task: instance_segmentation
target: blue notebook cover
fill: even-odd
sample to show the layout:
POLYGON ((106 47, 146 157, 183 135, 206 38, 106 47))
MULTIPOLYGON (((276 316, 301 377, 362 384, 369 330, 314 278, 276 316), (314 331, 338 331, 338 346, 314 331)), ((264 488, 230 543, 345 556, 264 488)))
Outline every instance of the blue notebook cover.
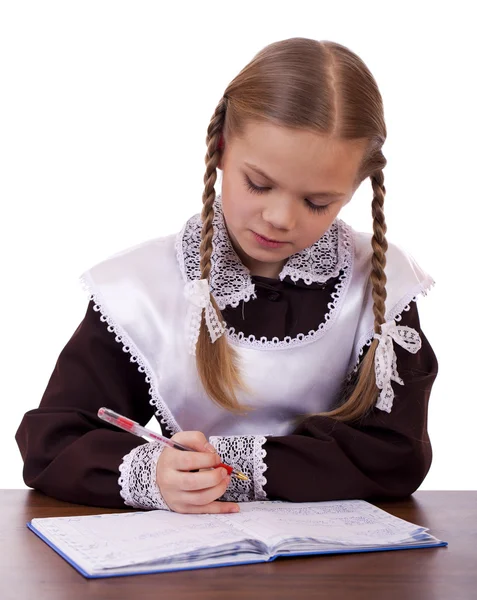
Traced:
MULTIPOLYGON (((319 550, 288 553, 278 553, 270 557, 257 557, 251 558, 250 554, 241 561, 237 556, 232 562, 225 557, 214 560, 208 560, 206 565, 202 562, 196 565, 192 564, 171 566, 167 565, 151 566, 141 569, 124 567, 95 574, 91 574, 86 571, 39 531, 30 521, 26 526, 87 579, 93 579, 156 573, 213 568, 270 562, 280 557, 318 556, 319 555, 372 552, 413 549, 443 547, 448 546, 447 542, 439 540, 431 543, 412 545, 398 545, 382 547, 364 548, 343 548, 323 551, 319 550)), ((422 538, 422 533, 413 537, 417 541, 422 538)))

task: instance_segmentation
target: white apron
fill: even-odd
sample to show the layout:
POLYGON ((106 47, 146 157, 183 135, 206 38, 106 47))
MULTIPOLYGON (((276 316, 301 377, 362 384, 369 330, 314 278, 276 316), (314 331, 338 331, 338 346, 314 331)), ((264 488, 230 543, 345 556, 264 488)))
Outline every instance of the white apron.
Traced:
MULTIPOLYGON (((239 392, 238 399, 254 407, 246 416, 238 416, 216 405, 205 393, 196 369, 195 358, 188 349, 187 318, 189 303, 184 294, 185 282, 199 277, 200 216, 195 214, 178 234, 151 240, 117 254, 86 271, 81 280, 109 329, 144 374, 150 386, 150 401, 162 426, 174 433, 180 430, 200 430, 207 436, 258 435, 285 435, 291 431, 295 417, 300 414, 321 412, 332 408, 344 379, 353 371, 366 344, 372 340, 374 333, 371 287, 368 281, 372 251, 371 234, 356 232, 338 218, 318 243, 289 259, 280 276, 290 275, 294 280, 321 281, 342 274, 327 315, 318 315, 315 330, 285 341, 249 339, 230 329, 225 334, 240 356, 243 378, 252 393, 251 397, 239 392)), ((218 195, 214 225, 214 248, 210 287, 221 309, 228 305, 236 306, 241 301, 254 301, 254 289, 249 273, 232 249, 224 224, 218 195)), ((425 294, 434 282, 407 253, 390 243, 386 256, 387 293, 386 320, 400 319, 399 315, 420 293, 425 294)), ((392 406, 378 406, 389 412, 392 406)))

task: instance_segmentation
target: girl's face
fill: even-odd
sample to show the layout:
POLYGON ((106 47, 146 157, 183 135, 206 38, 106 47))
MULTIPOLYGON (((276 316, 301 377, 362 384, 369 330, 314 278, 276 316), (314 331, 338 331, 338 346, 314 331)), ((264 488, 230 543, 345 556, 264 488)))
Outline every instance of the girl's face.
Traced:
POLYGON ((233 247, 244 264, 254 275, 277 278, 288 257, 314 244, 329 228, 341 209, 352 197, 355 191, 353 186, 360 163, 365 150, 365 140, 349 141, 339 141, 311 132, 254 122, 248 124, 243 137, 226 142, 219 166, 223 173, 222 182, 222 203, 225 222, 233 247))

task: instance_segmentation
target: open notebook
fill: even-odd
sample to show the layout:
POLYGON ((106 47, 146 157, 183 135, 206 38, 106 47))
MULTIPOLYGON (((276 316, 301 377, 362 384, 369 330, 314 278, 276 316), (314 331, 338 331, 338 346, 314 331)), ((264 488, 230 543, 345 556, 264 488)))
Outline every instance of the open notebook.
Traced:
POLYGON ((427 533, 427 529, 393 516, 363 500, 345 500, 341 501, 294 503, 271 501, 240 503, 241 513, 225 515, 189 515, 160 510, 71 517, 34 518, 27 526, 87 578, 106 577, 266 562, 278 557, 319 554, 379 551, 444 546, 448 544, 427 533))

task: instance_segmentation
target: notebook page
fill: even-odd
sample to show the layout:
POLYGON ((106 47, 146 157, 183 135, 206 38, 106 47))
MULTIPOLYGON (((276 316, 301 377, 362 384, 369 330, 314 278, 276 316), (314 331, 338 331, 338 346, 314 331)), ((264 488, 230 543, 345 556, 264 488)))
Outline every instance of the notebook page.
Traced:
POLYGON ((221 566, 225 563, 228 565, 240 564, 263 563, 266 557, 259 554, 241 552, 227 555, 222 555, 215 557, 208 557, 204 559, 180 562, 180 563, 141 563, 134 565, 123 566, 118 568, 100 569, 91 572, 91 575, 137 574, 155 572, 168 572, 178 570, 184 570, 198 568, 221 566))
POLYGON ((291 503, 272 501, 241 503, 241 512, 233 515, 217 515, 216 519, 226 519, 237 528, 250 535, 254 535, 265 543, 273 551, 291 543, 299 550, 316 548, 317 543, 337 545, 379 546, 389 544, 413 542, 417 539, 423 540, 433 537, 426 534, 427 529, 393 516, 365 501, 359 500, 345 500, 314 503, 291 503))
POLYGON ((32 525, 75 562, 88 572, 96 572, 100 570, 144 563, 157 563, 170 564, 175 562, 201 560, 219 553, 223 554, 236 553, 240 550, 257 553, 264 549, 260 542, 247 541, 247 533, 231 528, 229 524, 215 519, 213 515, 185 515, 167 511, 156 511, 71 517, 38 518, 32 520, 32 525))

